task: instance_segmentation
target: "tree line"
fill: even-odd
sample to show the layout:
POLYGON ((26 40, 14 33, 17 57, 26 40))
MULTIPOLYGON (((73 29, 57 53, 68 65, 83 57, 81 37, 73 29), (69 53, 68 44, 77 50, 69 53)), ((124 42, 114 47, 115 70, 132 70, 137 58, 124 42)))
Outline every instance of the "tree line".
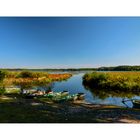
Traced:
POLYGON ((120 66, 115 66, 105 67, 91 68, 60 68, 62 69, 56 68, 58 69, 54 68, 56 69, 52 68, 38 69, 24 69, 20 68, 14 69, 10 68, 12 69, 0 69, 1 70, 17 71, 23 71, 27 70, 34 71, 45 71, 50 72, 61 71, 65 72, 70 71, 140 71, 140 67, 139 65, 135 66, 126 65, 122 65, 120 66))

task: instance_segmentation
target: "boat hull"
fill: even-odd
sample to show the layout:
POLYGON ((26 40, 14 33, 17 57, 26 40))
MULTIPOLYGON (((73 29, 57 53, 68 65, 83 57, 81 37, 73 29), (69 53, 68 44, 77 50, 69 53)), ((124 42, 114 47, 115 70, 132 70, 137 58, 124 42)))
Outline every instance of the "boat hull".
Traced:
POLYGON ((80 100, 84 100, 85 96, 85 94, 83 93, 78 93, 77 95, 77 99, 80 100))
POLYGON ((132 100, 133 106, 133 108, 137 108, 140 109, 140 101, 138 100, 139 101, 135 100, 133 102, 132 100))
POLYGON ((140 109, 140 104, 134 103, 133 104, 133 108, 137 108, 140 109))
POLYGON ((34 97, 39 98, 48 98, 55 102, 60 102, 69 101, 84 100, 84 98, 85 94, 83 93, 79 93, 71 95, 70 96, 68 91, 64 91, 62 92, 58 92, 50 93, 42 95, 34 94, 36 93, 32 94, 28 94, 24 97, 27 99, 33 99, 34 97))

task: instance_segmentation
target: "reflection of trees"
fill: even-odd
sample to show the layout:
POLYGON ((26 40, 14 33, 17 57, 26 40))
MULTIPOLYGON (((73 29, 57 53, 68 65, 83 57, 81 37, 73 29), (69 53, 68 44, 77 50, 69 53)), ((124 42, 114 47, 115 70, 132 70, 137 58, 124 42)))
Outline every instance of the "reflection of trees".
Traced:
POLYGON ((116 97, 127 98, 131 98, 135 96, 140 96, 140 92, 124 92, 116 91, 108 90, 104 90, 96 89, 84 83, 83 84, 83 85, 87 91, 88 89, 92 94, 93 92, 93 95, 101 99, 104 99, 110 97, 116 97))

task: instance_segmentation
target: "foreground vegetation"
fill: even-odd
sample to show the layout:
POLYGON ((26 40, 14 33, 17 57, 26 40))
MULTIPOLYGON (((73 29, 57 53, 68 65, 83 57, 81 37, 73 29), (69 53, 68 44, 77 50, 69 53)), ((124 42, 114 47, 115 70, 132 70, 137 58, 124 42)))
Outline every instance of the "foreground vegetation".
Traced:
POLYGON ((128 91, 132 91, 139 92, 140 90, 140 72, 91 72, 93 73, 88 73, 84 75, 83 80, 83 84, 90 87, 91 88, 105 89, 110 90, 128 91))

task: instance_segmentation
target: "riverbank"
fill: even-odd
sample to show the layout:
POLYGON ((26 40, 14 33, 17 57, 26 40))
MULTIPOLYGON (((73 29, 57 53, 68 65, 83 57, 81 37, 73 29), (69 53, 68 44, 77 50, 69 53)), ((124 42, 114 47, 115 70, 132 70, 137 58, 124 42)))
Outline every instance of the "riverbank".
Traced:
POLYGON ((54 103, 48 100, 44 101, 43 101, 36 99, 25 99, 20 96, 21 95, 15 94, 9 94, 5 95, 1 95, 0 98, 0 123, 140 123, 140 113, 139 109, 126 108, 108 105, 104 105, 88 104, 84 102, 74 102, 54 103))
POLYGON ((93 73, 88 73, 83 76, 83 83, 88 89, 88 87, 92 89, 96 88, 97 89, 103 89, 115 91, 127 91, 140 92, 140 72, 91 72, 93 73))
MULTIPOLYGON (((40 72, 24 71, 17 72, 7 71, 0 71, 0 94, 4 94, 6 91, 7 93, 6 88, 13 87, 13 88, 16 87, 20 88, 20 91, 23 92, 24 89, 30 89, 36 87, 42 87, 40 86, 47 88, 51 83, 59 81, 65 81, 71 77, 73 75, 69 73, 57 74, 50 74, 46 72, 40 72)), ((17 91, 18 93, 19 91, 19 90, 17 91)))

